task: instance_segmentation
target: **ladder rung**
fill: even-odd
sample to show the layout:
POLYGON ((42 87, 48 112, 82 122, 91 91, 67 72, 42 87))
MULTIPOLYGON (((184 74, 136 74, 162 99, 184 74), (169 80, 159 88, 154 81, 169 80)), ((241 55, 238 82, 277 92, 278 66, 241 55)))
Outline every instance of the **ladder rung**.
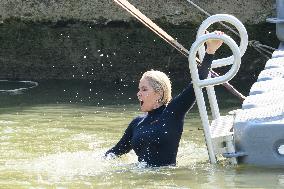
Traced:
POLYGON ((230 135, 233 132, 231 131, 233 124, 234 120, 234 116, 230 115, 226 115, 228 116, 221 116, 217 119, 212 121, 210 128, 211 137, 214 138, 230 135))

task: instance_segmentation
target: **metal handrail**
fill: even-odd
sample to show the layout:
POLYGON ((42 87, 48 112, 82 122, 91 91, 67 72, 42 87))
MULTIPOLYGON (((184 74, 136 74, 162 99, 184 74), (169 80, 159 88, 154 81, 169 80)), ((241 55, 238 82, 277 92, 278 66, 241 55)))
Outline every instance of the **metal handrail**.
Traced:
MULTIPOLYGON (((235 26, 238 31, 240 35, 240 44, 239 48, 241 53, 241 56, 243 56, 247 48, 248 44, 248 35, 245 26, 235 17, 231 15, 225 14, 218 14, 211 16, 202 22, 197 33, 197 37, 195 38, 198 38, 204 34, 207 28, 208 28, 213 24, 219 22, 227 22, 235 26)), ((230 57, 214 60, 211 67, 214 68, 220 67, 232 64, 233 62, 233 56, 230 56, 230 57)), ((202 60, 205 54, 205 49, 204 45, 200 47, 198 52, 199 54, 200 59, 202 60)))
MULTIPOLYGON (((217 163, 216 159, 211 138, 209 127, 209 121, 207 113, 206 106, 203 95, 202 90, 204 87, 217 85, 228 81, 234 77, 238 70, 240 66, 241 62, 241 54, 240 50, 238 46, 232 38, 225 34, 223 35, 218 35, 214 33, 206 34, 201 36, 195 41, 191 47, 189 57, 188 56, 190 70, 194 88, 198 106, 203 126, 209 157, 211 163, 217 163), (199 79, 197 64, 195 58, 198 50, 200 46, 204 44, 205 40, 206 41, 210 39, 219 39, 223 40, 225 44, 229 46, 233 53, 233 64, 231 68, 225 75, 214 78, 210 78, 202 80, 199 79)), ((217 104, 215 97, 214 103, 217 104)))
POLYGON ((235 76, 238 71, 240 67, 241 61, 241 54, 240 50, 235 42, 232 38, 225 34, 221 35, 218 35, 214 33, 209 33, 211 34, 205 34, 200 37, 195 41, 191 47, 190 52, 188 59, 189 61, 189 65, 191 72, 192 79, 198 87, 202 88, 208 86, 221 84, 230 80, 235 76), (233 53, 233 61, 231 69, 225 74, 221 76, 213 78, 210 78, 202 80, 199 79, 197 68, 197 64, 195 60, 196 54, 200 46, 210 39, 214 39, 223 40, 225 44, 229 46, 233 53))
MULTIPOLYGON (((217 22, 227 22, 235 26, 239 33, 238 35, 241 39, 239 48, 242 56, 244 54, 247 48, 248 44, 248 37, 246 29, 242 23, 235 17, 231 15, 225 14, 218 14, 211 16, 204 20, 202 24, 201 24, 197 33, 197 38, 198 38, 203 35, 208 27, 213 24, 217 22)), ((220 117, 220 113, 216 97, 215 91, 213 86, 208 86, 206 88, 213 119, 218 119, 216 118, 220 117)), ((217 60, 214 60, 211 66, 213 68, 229 65, 233 63, 233 56, 230 57, 217 60)), ((198 53, 201 60, 202 62, 205 52, 205 48, 203 44, 199 49, 198 53)))

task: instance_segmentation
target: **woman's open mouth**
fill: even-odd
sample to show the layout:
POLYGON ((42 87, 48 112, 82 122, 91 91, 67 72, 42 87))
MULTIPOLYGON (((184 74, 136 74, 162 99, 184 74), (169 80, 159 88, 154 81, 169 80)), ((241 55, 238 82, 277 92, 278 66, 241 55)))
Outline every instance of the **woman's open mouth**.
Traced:
POLYGON ((144 103, 141 99, 140 101, 140 105, 141 107, 144 103))

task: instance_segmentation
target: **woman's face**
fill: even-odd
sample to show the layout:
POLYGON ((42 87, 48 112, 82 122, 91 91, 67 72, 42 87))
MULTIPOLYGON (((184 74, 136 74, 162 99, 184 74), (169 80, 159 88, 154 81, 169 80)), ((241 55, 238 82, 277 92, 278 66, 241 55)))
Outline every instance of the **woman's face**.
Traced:
POLYGON ((139 83, 139 90, 137 94, 138 99, 140 102, 140 107, 142 112, 148 112, 153 110, 154 109, 159 107, 159 105, 158 101, 161 97, 161 95, 157 92, 155 92, 151 85, 150 86, 149 82, 146 78, 142 78, 139 83))

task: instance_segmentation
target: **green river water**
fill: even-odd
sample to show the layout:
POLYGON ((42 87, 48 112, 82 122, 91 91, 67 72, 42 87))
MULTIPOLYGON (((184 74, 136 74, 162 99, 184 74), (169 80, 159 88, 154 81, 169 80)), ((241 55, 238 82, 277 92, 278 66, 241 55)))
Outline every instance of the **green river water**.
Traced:
MULTIPOLYGON (((284 174, 282 169, 257 168, 242 165, 238 166, 230 165, 224 161, 217 165, 209 164, 198 112, 196 107, 189 112, 185 121, 184 132, 180 144, 176 167, 146 168, 137 163, 137 159, 133 151, 121 158, 108 160, 103 158, 105 152, 119 140, 128 124, 136 115, 140 114, 136 94, 137 86, 99 84, 88 81, 40 81, 38 87, 25 91, 21 94, 7 93, 0 93, 0 188, 23 189, 35 189, 54 188, 58 189, 79 188, 183 188, 284 188, 284 174)), ((225 91, 221 91, 221 108, 222 112, 237 108, 240 104, 236 98, 232 97, 225 91)), ((1 82, 1 88, 9 89, 19 87, 17 83, 1 82)), ((182 89, 174 89, 179 92, 182 89)))

